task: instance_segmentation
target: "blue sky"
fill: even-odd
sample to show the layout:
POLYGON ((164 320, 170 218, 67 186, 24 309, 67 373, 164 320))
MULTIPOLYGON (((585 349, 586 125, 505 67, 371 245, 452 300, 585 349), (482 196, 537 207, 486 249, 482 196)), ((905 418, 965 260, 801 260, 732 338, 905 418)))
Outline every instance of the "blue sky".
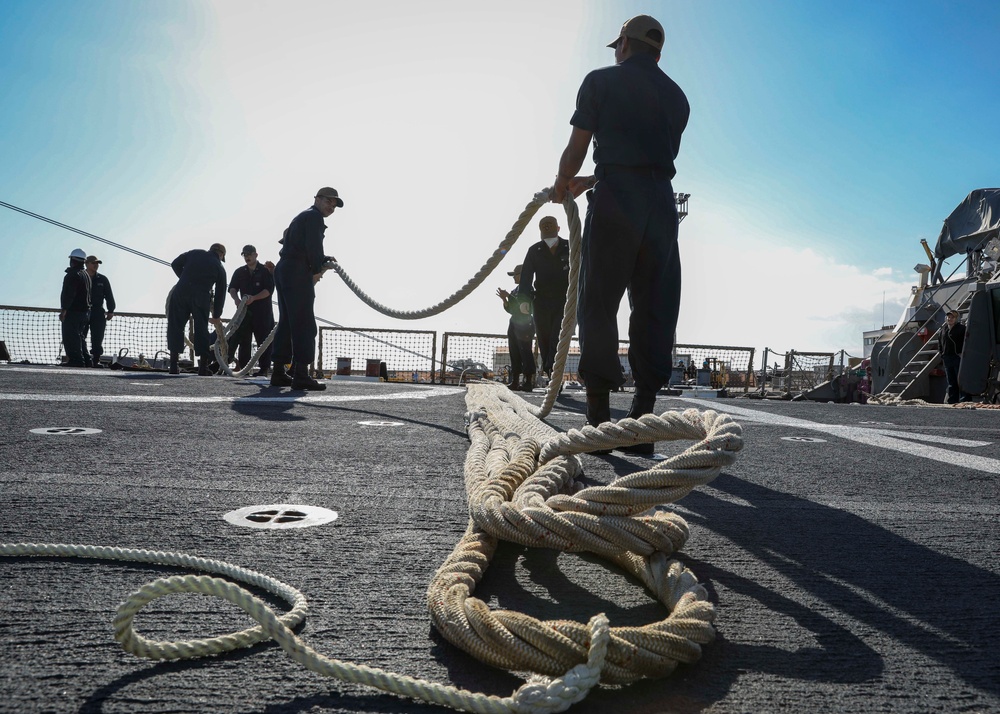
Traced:
MULTIPOLYGON (((675 190, 691 193, 690 214, 680 228, 684 275, 679 342, 861 353, 861 331, 885 321, 894 323, 923 258, 919 238, 934 243, 942 221, 971 189, 996 185, 998 65, 991 53, 1000 19, 1000 5, 990 2, 821 2, 706 0, 695 2, 338 2, 179 2, 6 0, 0 26, 0 199, 167 260, 186 250, 219 241, 229 246, 231 271, 245 242, 275 260, 281 231, 321 185, 337 186, 347 205, 328 220, 327 247, 365 291, 384 304, 409 311, 435 304, 456 290, 484 263, 534 192, 550 184, 566 141, 577 88, 587 70, 614 62, 607 45, 625 19, 642 11, 660 18, 668 36, 661 65, 688 93, 693 113, 681 147, 675 190)), ((124 311, 159 312, 173 279, 170 269, 0 208, 0 245, 8 259, 0 304, 55 307, 66 256, 75 246, 100 256, 124 311)), ((506 319, 494 294, 538 233, 531 227, 492 277, 460 305, 441 316, 413 324, 384 317, 359 302, 333 274, 320 283, 317 313, 349 326, 504 332, 506 319)), ((559 206, 540 211, 564 219, 559 206)))

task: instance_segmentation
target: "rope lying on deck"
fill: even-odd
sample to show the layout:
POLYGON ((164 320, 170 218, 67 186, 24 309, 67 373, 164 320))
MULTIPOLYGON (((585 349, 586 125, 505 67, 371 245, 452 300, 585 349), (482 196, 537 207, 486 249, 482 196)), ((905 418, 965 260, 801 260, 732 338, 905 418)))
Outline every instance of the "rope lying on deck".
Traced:
POLYGON ((679 499, 697 485, 710 482, 742 449, 741 428, 726 415, 694 410, 651 415, 560 434, 534 416, 532 407, 498 383, 471 384, 467 397, 471 445, 464 468, 471 517, 466 533, 431 581, 427 599, 434 624, 447 639, 492 666, 558 677, 530 680, 508 698, 492 697, 326 657, 313 650, 290 629, 303 621, 307 608, 305 597, 294 588, 266 575, 223 562, 177 553, 84 545, 44 544, 0 544, 0 556, 62 556, 175 565, 223 575, 261 588, 286 600, 293 608, 281 618, 245 588, 221 578, 191 575, 160 578, 136 591, 120 606, 114 621, 115 637, 129 653, 155 660, 187 659, 222 653, 273 638, 296 662, 319 674, 466 711, 488 714, 560 712, 584 698, 597 682, 622 683, 669 674, 678 663, 698 660, 702 645, 714 639, 714 610, 693 573, 671 557, 688 538, 688 525, 676 514, 650 508, 679 499), (611 627, 603 614, 594 615, 587 625, 568 621, 540 621, 518 612, 489 610, 486 604, 471 596, 490 562, 500 537, 520 544, 601 555, 641 580, 670 611, 664 620, 641 627, 611 627), (161 596, 187 592, 215 595, 238 605, 260 626, 214 638, 171 642, 148 640, 134 631, 133 619, 144 606, 161 596), (576 454, 610 446, 678 439, 698 440, 692 447, 648 470, 620 477, 613 484, 573 491, 575 478, 583 472, 576 454))
POLYGON ((607 660, 600 678, 606 683, 622 683, 669 674, 679 662, 693 662, 700 656, 701 646, 714 638, 714 609, 692 571, 669 557, 683 545, 689 535, 686 522, 677 514, 650 508, 678 500, 696 486, 713 480, 724 466, 732 464, 742 446, 741 428, 726 415, 694 410, 645 416, 559 434, 533 416, 528 404, 499 384, 470 384, 467 399, 471 445, 464 466, 471 519, 463 538, 432 580, 427 597, 434 625, 448 640, 491 665, 511 670, 554 674, 585 661, 590 640, 585 625, 561 620, 543 622, 514 611, 494 611, 471 595, 482 578, 500 538, 524 545, 594 553, 616 564, 642 581, 670 611, 664 620, 642 627, 612 628, 607 660), (696 439, 696 445, 648 470, 620 477, 610 485, 573 491, 575 478, 583 472, 575 454, 613 446, 677 439, 696 439))
POLYGON ((265 603, 241 586, 221 578, 191 575, 160 578, 133 592, 119 608, 113 623, 116 640, 130 653, 153 660, 176 660, 197 658, 235 650, 273 638, 294 661, 319 674, 348 682, 363 684, 391 693, 479 714, 544 714, 563 711, 586 696, 590 689, 598 683, 609 643, 608 621, 602 614, 592 618, 588 626, 585 660, 555 679, 532 679, 507 698, 489 696, 322 656, 301 639, 290 629, 303 621, 307 608, 305 597, 295 588, 262 574, 223 562, 177 553, 86 545, 1 543, 0 556, 44 556, 75 557, 174 565, 225 575, 238 581, 255 585, 292 603, 292 610, 280 617, 265 603), (213 638, 172 642, 149 640, 134 631, 133 620, 139 611, 155 599, 177 593, 198 593, 223 598, 247 612, 261 626, 213 638))

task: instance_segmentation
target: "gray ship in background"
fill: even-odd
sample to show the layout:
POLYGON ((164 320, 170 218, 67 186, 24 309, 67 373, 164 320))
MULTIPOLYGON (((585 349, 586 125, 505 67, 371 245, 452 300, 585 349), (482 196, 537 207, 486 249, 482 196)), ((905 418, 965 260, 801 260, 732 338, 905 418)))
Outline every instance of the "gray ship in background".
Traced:
MULTIPOLYGON (((945 221, 932 253, 925 239, 921 241, 929 263, 915 266, 920 277, 897 324, 874 338, 870 356, 870 393, 879 401, 916 400, 939 403, 945 402, 946 381, 939 349, 939 341, 947 312, 955 310, 968 330, 958 376, 961 389, 979 402, 996 403, 1000 397, 1000 226, 1000 187, 973 190, 945 221), (953 256, 962 256, 962 261, 947 275, 942 274, 943 261, 953 256)), ((813 399, 823 399, 827 392, 847 385, 828 383, 803 396, 813 399)), ((849 374, 837 379, 853 379, 849 374)))

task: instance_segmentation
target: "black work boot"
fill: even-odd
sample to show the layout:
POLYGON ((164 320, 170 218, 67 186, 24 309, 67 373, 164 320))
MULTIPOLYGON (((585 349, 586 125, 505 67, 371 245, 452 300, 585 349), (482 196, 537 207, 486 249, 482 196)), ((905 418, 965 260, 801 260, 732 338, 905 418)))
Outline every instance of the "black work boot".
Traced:
MULTIPOLYGON (((626 418, 638 419, 642 415, 653 413, 655 405, 656 393, 637 390, 633 398, 631 408, 626 418)), ((655 445, 652 443, 642 443, 633 445, 616 447, 614 450, 629 454, 643 456, 653 456, 655 445)))
POLYGON ((643 415, 653 413, 655 405, 656 394, 637 390, 633 397, 632 403, 627 418, 637 418, 643 415))
MULTIPOLYGON (((592 426, 596 427, 605 422, 611 422, 609 396, 609 390, 588 390, 586 394, 587 404, 587 423, 592 426)), ((605 455, 611 453, 611 449, 602 449, 588 452, 594 455, 605 455)))
POLYGON ((281 387, 288 387, 292 385, 292 380, 285 369, 284 362, 280 360, 275 360, 270 377, 270 386, 281 387))
POLYGON ((525 374, 519 391, 532 392, 535 385, 536 377, 534 373, 525 374))
POLYGON ((292 368, 293 368, 291 388, 297 391, 301 389, 315 391, 321 391, 326 389, 326 385, 319 382, 310 376, 308 372, 308 365, 303 363, 293 363, 292 368))
POLYGON ((512 373, 510 382, 508 386, 511 391, 518 391, 520 388, 520 373, 512 373))
POLYGON ((212 376, 212 373, 209 367, 210 359, 209 357, 203 357, 199 359, 199 367, 198 376, 212 376))
POLYGON ((169 374, 175 375, 179 374, 179 364, 178 366, 179 353, 175 352, 171 352, 169 360, 169 374))

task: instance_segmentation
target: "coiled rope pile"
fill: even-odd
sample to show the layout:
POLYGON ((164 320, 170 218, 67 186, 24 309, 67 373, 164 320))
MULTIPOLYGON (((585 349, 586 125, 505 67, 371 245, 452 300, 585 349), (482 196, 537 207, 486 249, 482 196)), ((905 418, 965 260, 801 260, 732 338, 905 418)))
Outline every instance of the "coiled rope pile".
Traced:
POLYGON ((689 537, 687 524, 679 515, 654 508, 685 496, 694 487, 713 480, 724 466, 732 464, 742 446, 741 428, 726 415, 694 410, 651 415, 560 434, 535 418, 524 401, 500 385, 482 383, 470 385, 467 398, 471 444, 465 463, 465 480, 471 518, 464 536, 433 579, 428 591, 428 603, 435 626, 447 639, 489 664, 507 669, 555 674, 586 659, 589 640, 586 626, 564 621, 541 622, 515 611, 492 611, 472 594, 484 574, 499 540, 575 552, 591 552, 615 563, 642 581, 670 612, 664 620, 643 627, 613 628, 602 682, 622 683, 669 674, 679 662, 692 662, 700 656, 702 645, 713 639, 714 610, 693 573, 671 557, 689 537), (678 439, 696 440, 696 445, 648 470, 620 477, 611 484, 574 491, 575 478, 583 473, 577 453, 619 445, 678 439))
MULTIPOLYGON (((698 660, 702 645, 714 639, 714 609, 694 574, 671 556, 685 544, 690 530, 681 516, 661 508, 715 478, 742 450, 741 428, 730 417, 710 411, 668 412, 560 433, 542 422, 555 401, 575 323, 581 225, 574 200, 565 201, 570 231, 570 286, 552 379, 542 407, 533 406, 494 381, 470 384, 466 398, 470 448, 463 468, 471 515, 466 533, 432 579, 426 596, 434 625, 450 641, 494 667, 539 673, 508 698, 492 697, 328 658, 316 652, 290 630, 305 617, 306 599, 294 588, 264 575, 229 564, 181 554, 94 546, 39 544, 0 544, 0 555, 84 557, 176 565, 219 574, 263 588, 293 604, 291 611, 280 617, 243 587, 217 577, 188 575, 157 579, 129 596, 114 619, 115 637, 128 652, 155 660, 199 657, 247 647, 270 637, 310 671, 405 696, 482 714, 559 712, 584 698, 597 682, 622 683, 669 674, 678 663, 698 660), (586 625, 569 621, 539 621, 522 613, 492 610, 472 594, 486 571, 500 538, 528 546, 597 554, 637 577, 669 611, 666 619, 641 627, 612 627, 600 613, 586 625), (154 642, 135 633, 134 616, 153 599, 182 591, 220 596, 245 610, 260 626, 216 638, 176 642, 154 642), (578 453, 648 442, 686 439, 696 444, 647 470, 620 477, 608 486, 577 489, 576 478, 583 473, 578 453)), ((454 295, 427 310, 403 313, 385 308, 363 293, 337 263, 331 266, 363 301, 381 312, 407 320, 439 313, 465 297, 491 273, 547 198, 548 190, 537 193, 483 268, 454 295)), ((220 333, 215 352, 224 365, 228 342, 247 307, 243 300, 229 330, 220 333)), ((244 370, 249 371, 266 342, 244 370)))

